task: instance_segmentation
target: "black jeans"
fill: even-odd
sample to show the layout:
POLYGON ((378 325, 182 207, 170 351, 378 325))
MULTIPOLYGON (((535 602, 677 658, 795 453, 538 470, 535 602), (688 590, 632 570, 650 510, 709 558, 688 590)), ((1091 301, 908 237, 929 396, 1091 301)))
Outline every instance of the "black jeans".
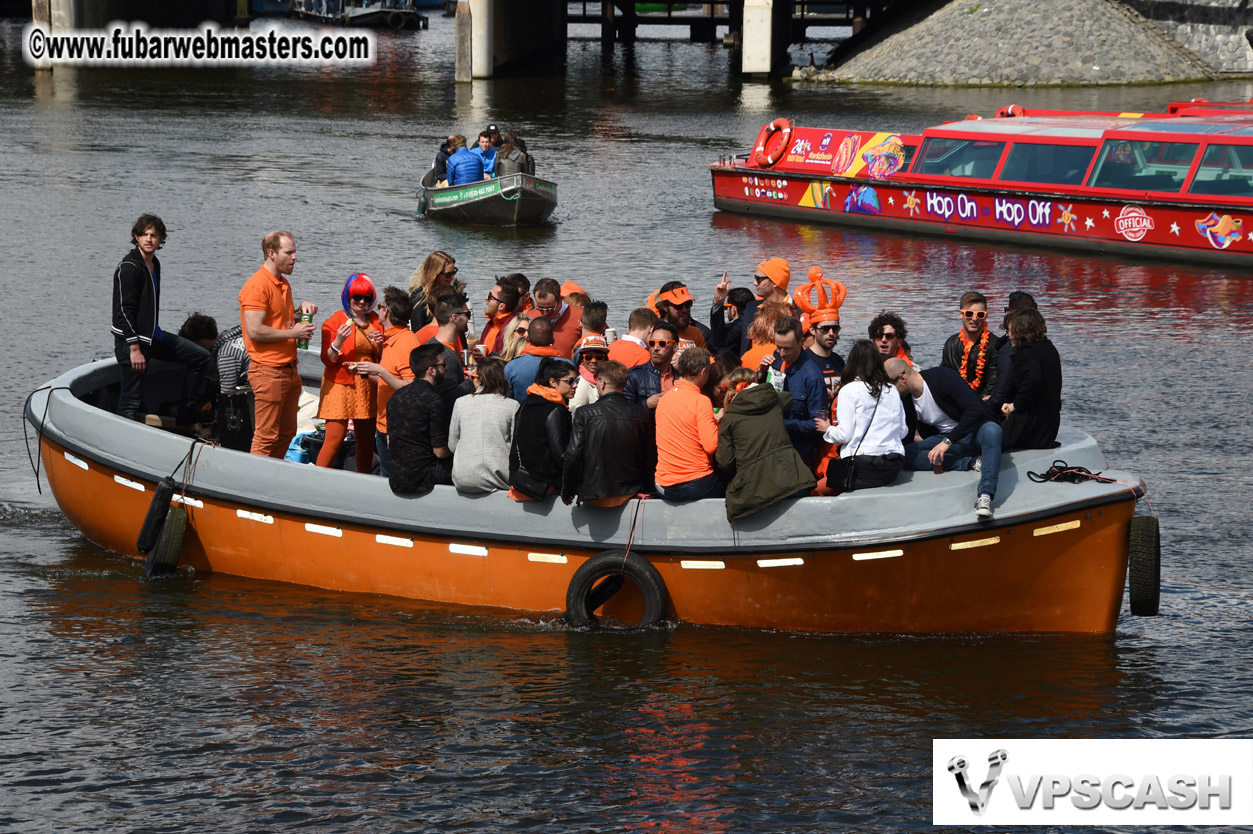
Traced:
MULTIPOLYGON (((187 366, 179 402, 180 411, 185 412, 195 408, 203 387, 203 371, 210 358, 208 351, 191 341, 172 333, 163 333, 162 338, 146 346, 140 343, 141 351, 147 360, 158 359, 179 363, 187 366)), ((143 390, 145 374, 138 374, 132 371, 130 363, 130 348, 125 340, 115 337, 115 357, 119 367, 121 388, 116 412, 126 419, 134 419, 144 405, 143 390)))

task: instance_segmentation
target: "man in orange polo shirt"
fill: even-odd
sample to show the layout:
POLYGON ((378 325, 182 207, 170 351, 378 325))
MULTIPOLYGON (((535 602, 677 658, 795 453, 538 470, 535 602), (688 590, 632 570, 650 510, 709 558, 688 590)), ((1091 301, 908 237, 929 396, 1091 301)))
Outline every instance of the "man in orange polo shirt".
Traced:
POLYGON ((390 463, 387 442, 387 405, 393 393, 411 383, 415 377, 409 359, 411 352, 421 344, 409 325, 412 305, 408 292, 397 287, 389 286, 383 292, 383 300, 378 309, 380 323, 384 329, 384 342, 379 363, 359 362, 354 365, 356 372, 378 375, 380 382, 377 387, 377 411, 375 437, 375 448, 379 458, 381 475, 387 477, 390 473, 390 463))
POLYGON ((717 449, 718 431, 711 400, 700 391, 708 379, 710 354, 702 348, 693 347, 684 352, 675 366, 680 378, 671 390, 660 397, 655 413, 657 453, 656 484, 658 490, 667 501, 683 502, 722 495, 723 488, 714 471, 713 458, 717 449))
MULTIPOLYGON (((296 260, 296 249, 293 236, 287 231, 273 231, 262 240, 264 263, 245 283, 238 296, 245 345, 250 358, 249 381, 255 397, 255 426, 251 454, 282 458, 296 432, 297 413, 302 386, 297 369, 297 340, 307 340, 316 332, 314 323, 297 321, 291 287, 286 277, 293 271, 296 260)), ((316 315, 318 305, 304 300, 300 306, 300 314, 316 315)))
POLYGON ((650 353, 646 343, 647 339, 658 319, 658 315, 648 307, 640 307, 632 311, 628 320, 628 333, 612 343, 609 348, 609 360, 620 362, 629 369, 648 362, 650 358, 650 353))
POLYGON ((537 281, 534 286, 535 310, 553 324, 553 344, 559 355, 567 359, 572 359, 574 349, 582 334, 581 322, 582 308, 562 301, 561 286, 553 279, 544 278, 537 281))

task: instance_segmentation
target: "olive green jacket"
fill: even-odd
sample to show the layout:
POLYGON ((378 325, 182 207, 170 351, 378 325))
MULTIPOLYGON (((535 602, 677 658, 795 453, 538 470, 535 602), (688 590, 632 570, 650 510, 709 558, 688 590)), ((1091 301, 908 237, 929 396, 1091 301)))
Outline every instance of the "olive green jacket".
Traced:
POLYGON ((733 521, 763 509, 804 490, 813 490, 817 480, 792 445, 783 422, 783 413, 791 405, 791 395, 785 392, 780 395, 770 384, 757 384, 741 390, 724 413, 719 424, 719 442, 715 460, 718 467, 731 477, 726 492, 727 519, 733 521))

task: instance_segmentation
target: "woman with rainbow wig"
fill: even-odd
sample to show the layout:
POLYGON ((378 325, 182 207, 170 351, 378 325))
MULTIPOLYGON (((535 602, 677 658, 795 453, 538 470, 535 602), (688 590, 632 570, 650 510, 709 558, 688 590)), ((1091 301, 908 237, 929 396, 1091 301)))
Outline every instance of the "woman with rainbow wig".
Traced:
POLYGON ((377 294, 373 280, 366 273, 355 273, 346 280, 341 296, 342 309, 329 317, 321 326, 321 358, 325 366, 317 416, 326 421, 325 440, 317 458, 317 466, 329 467, 344 441, 350 419, 354 423, 356 446, 356 471, 369 474, 373 465, 377 381, 373 377, 355 373, 356 362, 377 362, 380 357, 384 335, 375 309, 377 294))

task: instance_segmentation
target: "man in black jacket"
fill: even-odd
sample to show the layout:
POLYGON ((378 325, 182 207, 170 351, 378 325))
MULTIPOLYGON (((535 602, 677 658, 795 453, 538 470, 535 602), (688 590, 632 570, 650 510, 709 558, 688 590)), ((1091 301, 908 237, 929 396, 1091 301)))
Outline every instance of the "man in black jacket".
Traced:
POLYGON ((908 428, 907 441, 914 437, 916 431, 922 439, 905 445, 905 468, 915 470, 925 470, 940 467, 944 470, 980 470, 975 512, 982 521, 992 518, 991 504, 998 486, 1002 439, 1002 429, 998 423, 987 419, 983 401, 957 372, 945 367, 936 367, 917 372, 906 360, 895 357, 884 362, 884 370, 900 392, 904 402, 908 428))
POLYGON ((202 387, 202 372, 209 360, 209 351, 191 341, 163 331, 158 323, 161 277, 160 261, 154 255, 166 239, 165 225, 157 215, 142 214, 131 229, 135 247, 116 267, 113 279, 112 310, 112 331, 115 341, 115 357, 119 367, 120 387, 117 414, 128 419, 135 419, 143 404, 144 377, 149 359, 154 358, 180 363, 188 367, 183 380, 177 422, 187 425, 194 423, 198 414, 196 407, 202 387))
POLYGON ((544 499, 561 487, 563 458, 569 439, 571 420, 567 402, 573 395, 578 379, 578 372, 563 358, 545 357, 538 368, 534 383, 527 390, 527 396, 515 417, 513 441, 510 453, 510 497, 520 501, 544 499))
POLYGON ((652 491, 656 453, 651 416, 648 410, 627 400, 622 392, 628 378, 628 369, 621 362, 607 361, 600 364, 595 375, 599 398, 596 402, 583 406, 575 412, 568 446, 565 453, 562 483, 562 501, 569 506, 577 495, 580 501, 603 507, 618 506, 638 494, 652 491))
POLYGON ((413 382, 395 391, 387 403, 388 429, 389 485, 394 494, 405 496, 428 494, 436 484, 451 485, 452 454, 448 446, 449 419, 445 402, 437 391, 446 370, 442 345, 428 344, 412 349, 408 363, 415 376, 413 382))

